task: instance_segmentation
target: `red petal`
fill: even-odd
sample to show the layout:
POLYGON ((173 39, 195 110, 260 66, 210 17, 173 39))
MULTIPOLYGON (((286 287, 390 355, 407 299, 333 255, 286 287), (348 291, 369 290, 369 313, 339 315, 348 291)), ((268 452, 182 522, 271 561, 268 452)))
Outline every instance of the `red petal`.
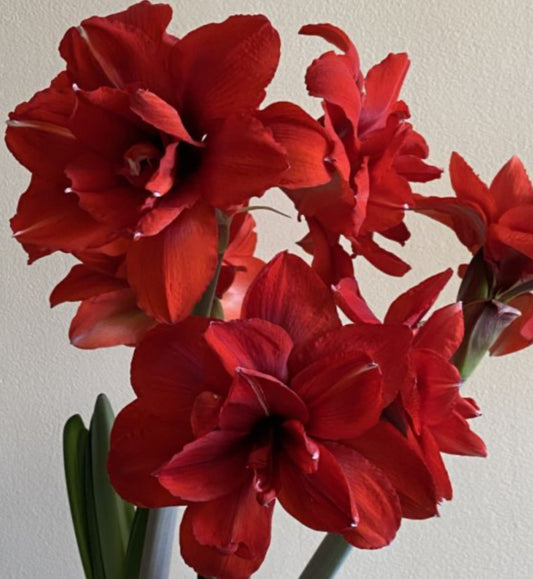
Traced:
POLYGON ((502 356, 522 349, 533 343, 533 295, 528 293, 520 296, 511 301, 509 305, 520 310, 521 314, 515 321, 505 328, 491 348, 491 355, 502 356))
POLYGON ((251 285, 244 300, 242 311, 242 318, 261 318, 280 326, 286 330, 295 343, 308 339, 330 329, 339 327, 340 323, 333 298, 330 292, 317 275, 303 260, 287 253, 281 253, 267 264, 251 285))
POLYGON ((119 90, 106 87, 102 87, 90 92, 76 91, 76 106, 69 120, 69 128, 80 142, 91 150, 117 162, 123 161, 123 155, 131 146, 147 140, 147 131, 142 129, 142 122, 131 112, 128 93, 119 90))
POLYGON ((270 529, 274 503, 264 507, 258 503, 253 481, 251 476, 241 487, 230 494, 206 503, 197 504, 190 507, 193 519, 192 528, 195 539, 202 545, 217 548, 221 553, 230 554, 235 553, 247 559, 260 560, 264 558, 270 542, 270 529))
POLYGON ((380 322, 370 309, 360 292, 357 282, 354 278, 344 278, 338 284, 335 289, 335 295, 337 303, 342 310, 353 322, 358 323, 379 324, 380 322))
POLYGON ((296 420, 289 420, 283 423, 283 450, 298 467, 302 471, 310 474, 317 471, 320 458, 320 450, 318 445, 307 434, 302 423, 296 420))
POLYGON ((429 429, 423 429, 420 438, 420 442, 423 449, 425 461, 433 477, 436 490, 437 497, 439 501, 442 499, 451 500, 453 493, 451 483, 439 450, 438 444, 429 429))
POLYGON ((337 440, 355 437, 377 423, 383 407, 382 400, 382 383, 380 369, 364 354, 355 352, 348 355, 330 356, 316 362, 297 374, 291 381, 291 387, 302 399, 309 409, 310 419, 306 424, 306 431, 311 435, 323 440, 337 440))
POLYGON ((233 113, 254 110, 265 97, 265 89, 272 79, 278 65, 280 50, 279 36, 265 16, 244 16, 240 15, 230 17, 224 22, 205 25, 191 32, 176 44, 173 53, 173 74, 177 81, 177 90, 184 118, 191 119, 196 130, 195 134, 203 135, 214 122, 233 113))
POLYGON ((385 273, 390 275, 399 277, 405 275, 411 269, 409 265, 395 255, 379 246, 370 237, 366 237, 359 240, 353 246, 357 248, 357 253, 363 256, 373 265, 385 273))
POLYGON ((502 168, 491 183, 489 190, 498 210, 501 214, 511 209, 523 206, 530 206, 533 202, 533 187, 522 162, 517 156, 513 156, 502 168))
POLYGON ((195 304, 200 298, 211 280, 216 268, 218 239, 216 222, 213 209, 204 204, 196 204, 193 208, 183 211, 175 221, 156 236, 143 238, 133 243, 127 255, 127 273, 130 284, 136 290, 139 307, 159 321, 174 323, 189 315, 195 304))
POLYGON ((191 436, 189 427, 183 428, 183 423, 166 414, 161 415, 148 409, 140 400, 136 400, 121 411, 116 418, 112 429, 108 462, 108 472, 114 488, 125 500, 139 506, 153 508, 179 504, 182 502, 164 489, 153 475, 154 471, 166 462, 189 441, 191 436))
POLYGON ((455 412, 446 419, 432 428, 432 433, 441 451, 447 453, 468 456, 475 456, 486 457, 487 453, 486 446, 480 437, 471 431, 467 421, 459 413, 455 412))
POLYGON ((359 522, 354 529, 343 531, 343 537, 357 548, 374 549, 383 547, 389 544, 394 538, 401 522, 401 510, 398 497, 390 481, 383 472, 364 457, 350 447, 341 444, 327 443, 328 447, 337 460, 343 471, 349 486, 352 498, 357 507, 359 515, 359 522))
POLYGON ((356 73, 359 69, 359 57, 354 45, 346 33, 339 28, 333 25, 325 23, 326 24, 312 24, 303 26, 299 31, 299 34, 321 37, 343 51, 349 58, 356 73))
POLYGON ((506 257, 506 252, 497 247, 498 242, 516 250, 533 260, 533 227, 531 221, 533 218, 533 204, 532 206, 518 207, 511 209, 505 213, 498 223, 490 225, 488 233, 488 243, 490 252, 497 260, 506 257))
POLYGON ((349 277, 354 275, 352 260, 351 256, 346 252, 339 242, 339 236, 334 234, 328 234, 318 222, 314 219, 307 219, 309 227, 309 233, 301 240, 298 243, 302 249, 313 256, 312 267, 314 271, 318 274, 325 284, 331 287, 343 277, 349 277))
POLYGON ((324 99, 327 103, 338 106, 350 121, 355 134, 358 125, 361 108, 361 94, 354 77, 353 64, 343 56, 328 51, 309 66, 306 73, 306 85, 310 95, 324 99))
POLYGON ((64 165, 80 152, 80 147, 68 126, 68 120, 75 106, 75 98, 66 74, 62 73, 52 83, 50 87, 37 93, 30 101, 18 105, 14 112, 9 114, 8 127, 6 133, 6 145, 18 161, 36 175, 47 178, 62 178, 64 165), (42 155, 45 150, 47 155, 42 155))
POLYGON ((274 376, 284 382, 287 377, 287 361, 292 349, 292 341, 288 334, 280 327, 260 319, 252 319, 250 320, 238 320, 226 323, 212 323, 206 334, 206 340, 211 347, 218 355, 229 374, 234 375, 238 367, 255 370, 274 376))
POLYGON ((65 193, 63 187, 59 184, 33 177, 28 189, 20 198, 16 214, 11 221, 11 225, 14 235, 23 245, 51 251, 77 252, 100 246, 110 241, 113 235, 108 228, 100 224, 79 207, 77 197, 65 193))
POLYGON ((416 326, 433 305, 444 287, 453 274, 453 270, 449 267, 448 269, 427 279, 400 295, 390 306, 385 317, 385 323, 402 323, 412 327, 416 326))
POLYGON ((399 94, 410 64, 406 52, 397 54, 390 54, 381 62, 368 71, 365 81, 365 97, 359 130, 362 133, 382 128, 385 126, 387 118, 392 108, 397 102, 399 94))
POLYGON ((382 421, 377 425, 366 432, 361 436, 347 443, 385 473, 398 494, 401 503, 403 516, 408 518, 421 519, 431 517, 437 514, 435 488, 432 477, 423 459, 416 443, 412 440, 412 436, 406 438, 390 422, 382 421))
POLYGON ((195 400, 202 392, 207 391, 222 395, 226 394, 231 381, 221 366, 218 359, 205 342, 204 337, 209 321, 202 318, 190 317, 180 323, 172 326, 162 325, 149 332, 136 349, 133 357, 131 371, 132 385, 137 395, 147 403, 159 409, 159 401, 163 400, 166 408, 172 411, 177 418, 183 422, 189 422, 195 400))
POLYGON ((164 32, 172 16, 171 7, 161 4, 153 5, 148 2, 140 2, 125 11, 105 17, 94 17, 84 20, 79 27, 70 29, 61 42, 60 53, 67 62, 67 69, 71 77, 84 89, 93 90, 100 86, 115 86, 121 88, 129 84, 140 83, 159 94, 169 92, 169 82, 160 71, 166 69, 171 47, 174 40, 164 32), (158 62, 159 66, 155 67, 153 62, 158 62))
POLYGON ((123 288, 127 286, 123 280, 107 275, 88 267, 83 264, 79 264, 74 266, 67 275, 54 289, 50 296, 50 303, 52 307, 64 302, 71 301, 79 301, 115 290, 123 288))
POLYGON ((282 174, 289 166, 284 148, 274 138, 271 131, 258 120, 250 116, 239 115, 226 118, 208 137, 198 178, 203 188, 205 198, 214 206, 224 209, 245 203, 250 197, 262 195, 265 190, 279 183, 282 174))
POLYGON ((77 157, 65 167, 65 174, 69 178, 71 186, 70 188, 79 199, 79 206, 98 221, 104 223, 115 231, 132 230, 140 216, 146 201, 146 192, 131 185, 117 175, 114 164, 100 154, 86 153, 77 157))
POLYGON ((489 192, 489 188, 481 180, 461 156, 457 153, 453 151, 450 161, 450 165, 449 169, 452 186, 456 194, 458 199, 479 209, 489 221, 495 212, 495 205, 493 197, 489 192))
POLYGON ((143 215, 139 220, 136 227, 136 233, 142 236, 153 236, 158 234, 175 220, 186 209, 190 209, 200 199, 200 192, 190 183, 171 191, 170 195, 165 195, 157 204, 143 215))
POLYGON ((400 389, 410 390, 413 382, 412 371, 408 364, 408 353, 411 347, 412 333, 408 328, 402 325, 390 325, 361 324, 345 326, 317 337, 296 347, 289 360, 289 369, 293 375, 317 360, 323 359, 329 356, 347 356, 362 352, 378 364, 382 373, 384 382, 383 405, 386 406, 392 402, 400 389))
POLYGON ((416 348, 412 353, 412 358, 415 366, 417 377, 417 386, 419 390, 424 423, 431 426, 440 422, 450 414, 459 395, 459 385, 461 381, 461 376, 457 369, 441 355, 433 351, 416 348))
POLYGON ((270 416, 281 417, 287 419, 295 419, 305 423, 310 418, 306 407, 299 396, 285 385, 274 378, 251 370, 239 369, 220 414, 220 427, 231 431, 248 432, 253 431, 254 426, 260 423, 270 416))
POLYGON ((249 445, 241 432, 213 431, 188 444, 156 472, 159 483, 173 495, 189 501, 207 501, 221 497, 239 488, 248 477, 249 472, 246 467, 249 450, 249 445))
POLYGON ((335 457, 324 445, 317 442, 319 453, 318 469, 310 474, 302 470, 285 452, 280 457, 279 477, 280 481, 279 501, 288 512, 303 524, 315 530, 331 532, 339 532, 354 525, 357 521, 357 511, 352 501, 348 484, 344 475, 335 457))
POLYGON ((464 326, 462 306, 459 302, 442 308, 434 312, 430 318, 425 322, 417 332, 415 337, 414 344, 417 348, 421 348, 435 351, 447 359, 450 359, 461 343, 464 333, 464 326))
POLYGON ((131 289, 121 289, 92 297, 82 302, 70 325, 69 336, 71 343, 78 348, 89 349, 113 346, 123 344, 132 346, 136 345, 148 330, 156 323, 136 306, 136 298, 131 289))
POLYGON ((332 145, 324 128, 315 120, 298 106, 288 102, 276 102, 257 114, 258 118, 268 127, 272 130, 275 140, 283 146, 287 153, 289 161, 289 168, 283 175, 280 185, 289 189, 321 185, 330 181, 331 177, 325 163, 326 156, 331 153, 332 145))
POLYGON ((414 195, 415 201, 415 210, 428 216, 451 228, 456 234, 459 239, 472 253, 476 253, 479 248, 485 244, 487 224, 485 216, 478 207, 471 204, 467 204, 454 198, 430 197, 423 197, 419 195, 414 195))
MULTIPOLYGON (((254 257, 247 257, 243 258, 235 257, 231 258, 231 267, 235 269, 234 277, 229 288, 225 290, 220 298, 221 304, 223 308, 225 320, 239 319, 241 315, 242 302, 249 287, 258 274, 265 265, 263 261, 254 257)), ((228 256, 226 251, 225 256, 228 256)))
MULTIPOLYGON (((216 577, 220 579, 249 579, 262 563, 263 557, 255 559, 246 558, 234 553, 225 553, 213 547, 201 545, 194 536, 193 527, 195 509, 200 509, 202 505, 193 505, 186 509, 180 528, 180 544, 182 557, 188 565, 194 568, 196 572, 206 577, 216 577)), ((270 528, 267 536, 270 538, 270 528)))
POLYGON ((179 143, 171 143, 165 148, 165 152, 159 162, 159 166, 153 174, 149 181, 146 183, 145 188, 157 196, 166 195, 174 185, 176 170, 176 154, 179 143))
POLYGON ((184 141, 192 145, 200 145, 190 135, 184 125, 178 111, 173 107, 155 94, 147 90, 139 89, 130 96, 130 105, 132 110, 150 125, 158 129, 163 133, 170 135, 181 141, 184 141))
POLYGON ((297 190, 286 190, 287 194, 294 203, 299 213, 310 219, 316 219, 325 229, 334 233, 348 235, 352 234, 354 227, 354 208, 356 204, 353 191, 346 180, 341 176, 339 172, 335 170, 330 181, 324 185, 308 188, 301 188, 297 190))

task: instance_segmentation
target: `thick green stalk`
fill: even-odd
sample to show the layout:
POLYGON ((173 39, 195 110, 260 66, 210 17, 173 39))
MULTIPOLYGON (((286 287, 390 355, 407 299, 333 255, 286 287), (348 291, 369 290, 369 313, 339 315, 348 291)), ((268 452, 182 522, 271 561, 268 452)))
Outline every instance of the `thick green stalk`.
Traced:
MULTIPOLYGON (((142 557, 139 579, 168 579, 172 548, 177 517, 177 507, 168 507, 160 509, 153 509, 149 511, 142 557)), ((216 290, 225 252, 229 242, 229 230, 232 219, 217 210, 218 236, 218 256, 217 265, 212 280, 193 310, 194 315, 210 318, 216 296, 216 290)))
POLYGON ((348 555, 350 554, 352 547, 341 535, 328 533, 317 549, 298 579, 328 579, 333 578, 340 569, 348 555))

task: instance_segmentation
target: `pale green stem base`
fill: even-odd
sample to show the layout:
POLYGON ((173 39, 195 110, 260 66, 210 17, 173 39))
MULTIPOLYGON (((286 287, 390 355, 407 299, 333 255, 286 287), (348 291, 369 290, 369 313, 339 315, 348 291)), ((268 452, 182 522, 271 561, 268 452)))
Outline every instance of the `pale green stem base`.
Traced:
POLYGON ((169 576, 172 548, 174 542, 174 538, 178 511, 177 507, 165 507, 167 508, 150 509, 147 526, 146 535, 149 539, 144 546, 141 567, 139 575, 139 579, 167 579, 169 576))
POLYGON ((352 547, 341 535, 329 533, 323 540, 306 566, 299 579, 329 579, 335 576, 352 550, 352 547))

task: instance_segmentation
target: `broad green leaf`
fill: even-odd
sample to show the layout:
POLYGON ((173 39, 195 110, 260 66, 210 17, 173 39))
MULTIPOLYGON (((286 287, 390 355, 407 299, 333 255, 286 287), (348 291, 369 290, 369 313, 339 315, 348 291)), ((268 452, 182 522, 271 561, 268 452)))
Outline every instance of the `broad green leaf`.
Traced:
POLYGON ((63 432, 63 455, 66 483, 71 515, 80 556, 86 579, 93 579, 94 576, 92 566, 87 515, 85 485, 85 462, 88 451, 88 431, 79 415, 74 415, 66 422, 63 432))
POLYGON ((111 485, 107 472, 107 459, 109 448, 109 437, 114 418, 113 412, 107 397, 101 393, 97 399, 90 427, 90 439, 94 501, 100 547, 106 579, 122 579, 124 563, 133 515, 133 507, 124 502, 115 492, 111 485))

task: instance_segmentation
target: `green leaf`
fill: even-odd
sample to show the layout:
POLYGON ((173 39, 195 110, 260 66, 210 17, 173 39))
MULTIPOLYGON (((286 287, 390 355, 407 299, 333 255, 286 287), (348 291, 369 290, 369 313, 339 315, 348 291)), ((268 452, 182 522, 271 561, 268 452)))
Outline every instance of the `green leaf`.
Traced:
POLYGON ((100 540, 94 499, 93 480, 91 453, 91 448, 90 434, 87 435, 88 443, 87 450, 85 454, 85 466, 84 470, 85 488, 85 500, 87 516, 88 532, 90 547, 93 575, 95 579, 106 579, 100 546, 100 540))
POLYGON ((66 422, 63 432, 63 455, 66 483, 71 515, 81 561, 86 579, 93 579, 94 575, 91 560, 91 555, 86 505, 85 478, 85 463, 88 452, 88 431, 79 415, 74 415, 66 422))
POLYGON ((97 527, 104 570, 106 579, 122 579, 124 563, 133 515, 133 507, 124 502, 115 492, 109 480, 107 472, 107 461, 110 433, 114 418, 113 412, 106 395, 100 394, 97 399, 90 427, 90 439, 93 491, 97 527))
POLYGON ((144 542, 149 513, 149 509, 141 508, 137 508, 135 514, 131 528, 124 567, 123 579, 138 579, 142 559, 144 542))

